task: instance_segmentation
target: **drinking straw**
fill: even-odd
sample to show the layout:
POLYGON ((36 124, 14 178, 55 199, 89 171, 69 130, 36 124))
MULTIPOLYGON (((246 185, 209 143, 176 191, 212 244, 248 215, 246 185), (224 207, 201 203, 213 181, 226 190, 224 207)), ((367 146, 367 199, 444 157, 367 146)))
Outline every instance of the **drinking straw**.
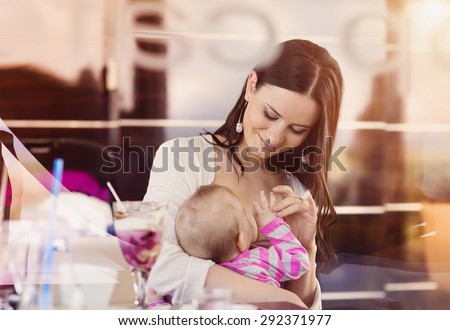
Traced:
POLYGON ((6 198, 7 184, 8 178, 9 180, 8 175, 6 167, 6 163, 4 163, 2 170, 1 176, 0 193, 0 227, 4 219, 5 212, 6 198))
POLYGON ((126 211, 126 210, 122 202, 117 193, 110 182, 109 181, 105 184, 107 184, 107 186, 111 192, 113 196, 116 201, 119 208, 121 212, 125 213, 126 211))
POLYGON ((46 279, 43 284, 42 289, 42 296, 40 300, 40 309, 49 309, 51 300, 51 284, 49 280, 53 262, 53 244, 55 233, 56 226, 57 202, 57 198, 61 190, 61 186, 63 169, 64 161, 60 158, 56 158, 53 163, 52 184, 51 188, 52 198, 52 206, 50 210, 50 214, 48 236, 48 240, 45 252, 44 258, 44 275, 46 279))

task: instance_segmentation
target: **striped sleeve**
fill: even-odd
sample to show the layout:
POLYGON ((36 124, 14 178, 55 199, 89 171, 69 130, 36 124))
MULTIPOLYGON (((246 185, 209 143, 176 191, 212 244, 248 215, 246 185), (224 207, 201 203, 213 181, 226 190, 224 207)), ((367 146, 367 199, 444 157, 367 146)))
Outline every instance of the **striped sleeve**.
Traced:
POLYGON ((275 218, 267 224, 260 228, 261 233, 267 237, 272 246, 268 247, 268 255, 264 257, 268 258, 270 267, 268 271, 274 279, 280 282, 296 279, 308 271, 310 266, 309 263, 308 253, 291 231, 289 226, 280 218, 275 218))

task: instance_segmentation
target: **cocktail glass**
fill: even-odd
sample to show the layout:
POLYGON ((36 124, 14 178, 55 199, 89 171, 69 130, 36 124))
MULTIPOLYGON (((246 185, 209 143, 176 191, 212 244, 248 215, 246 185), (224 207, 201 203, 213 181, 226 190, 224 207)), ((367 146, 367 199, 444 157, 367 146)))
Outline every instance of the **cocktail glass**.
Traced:
POLYGON ((167 214, 167 203, 152 201, 123 201, 123 202, 113 202, 114 224, 114 228, 115 234, 119 240, 120 247, 125 259, 129 265, 134 278, 135 302, 135 307, 141 309, 146 309, 146 283, 152 268, 159 254, 164 234, 167 214))

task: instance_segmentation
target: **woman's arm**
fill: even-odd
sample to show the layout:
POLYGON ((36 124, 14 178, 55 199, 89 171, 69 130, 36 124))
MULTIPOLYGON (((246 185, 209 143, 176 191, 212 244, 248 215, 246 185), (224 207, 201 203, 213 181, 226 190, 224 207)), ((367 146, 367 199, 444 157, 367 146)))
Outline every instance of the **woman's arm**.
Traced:
POLYGON ((304 308, 307 308, 305 304, 300 300, 299 296, 290 291, 273 286, 257 280, 252 279, 243 275, 238 274, 226 268, 216 264, 209 268, 206 280, 205 287, 225 287, 229 288, 233 291, 235 300, 239 302, 248 303, 265 302, 284 301, 292 303, 304 308))
POLYGON ((321 309, 320 290, 316 276, 316 256, 317 248, 314 244, 314 246, 308 249, 308 255, 310 263, 310 269, 302 276, 296 280, 293 280, 286 282, 284 288, 294 293, 301 298, 304 303, 311 309, 321 309))
POLYGON ((317 208, 313 199, 309 193, 303 198, 297 197, 290 186, 280 185, 273 188, 273 192, 283 194, 284 198, 281 202, 276 203, 273 208, 277 216, 283 217, 290 227, 293 233, 308 252, 308 256, 310 264, 310 270, 298 279, 286 283, 284 288, 298 295, 303 302, 311 309, 321 309, 320 292, 320 286, 316 277, 316 259, 317 247, 315 243, 315 239, 317 222, 317 208))

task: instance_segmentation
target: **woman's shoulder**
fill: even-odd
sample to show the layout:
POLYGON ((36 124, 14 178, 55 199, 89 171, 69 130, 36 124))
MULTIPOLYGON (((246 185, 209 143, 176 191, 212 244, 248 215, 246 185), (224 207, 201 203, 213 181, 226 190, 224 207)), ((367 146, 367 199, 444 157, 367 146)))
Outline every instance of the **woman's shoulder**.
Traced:
POLYGON ((215 163, 213 158, 210 153, 213 151, 213 146, 201 136, 182 137, 179 137, 168 140, 160 145, 153 162, 152 171, 169 171, 174 175, 174 171, 183 176, 188 175, 195 179, 196 184, 208 184, 212 182, 214 178, 215 163))

